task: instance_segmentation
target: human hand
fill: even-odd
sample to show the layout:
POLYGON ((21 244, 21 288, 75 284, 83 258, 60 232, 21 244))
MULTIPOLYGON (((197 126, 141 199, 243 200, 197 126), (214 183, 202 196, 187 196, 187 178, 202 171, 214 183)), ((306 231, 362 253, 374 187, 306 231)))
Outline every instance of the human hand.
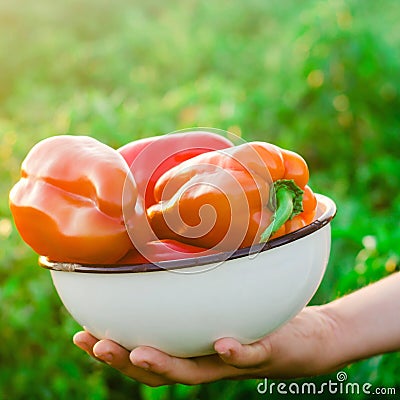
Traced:
POLYGON ((323 374, 337 370, 352 362, 387 352, 400 350, 400 321, 398 317, 400 310, 400 273, 395 273, 390 276, 341 298, 322 306, 307 307, 294 318, 275 332, 252 344, 243 345, 231 338, 218 339, 213 346, 217 354, 201 357, 184 359, 170 356, 151 347, 140 346, 130 352, 110 340, 98 340, 87 332, 78 332, 74 337, 74 343, 93 357, 110 365, 129 377, 151 386, 157 386, 176 383, 192 385, 224 379, 268 378, 292 378, 323 374))
POLYGON ((300 314, 276 331, 253 344, 243 345, 231 338, 218 339, 213 346, 217 354, 187 359, 173 357, 151 347, 141 346, 130 352, 111 340, 98 340, 86 331, 78 332, 74 337, 74 343, 93 357, 108 364, 131 378, 151 386, 158 386, 179 383, 191 385, 215 381, 222 379, 275 378, 286 378, 315 375, 330 372, 340 368, 344 365, 339 353, 340 346, 337 342, 340 336, 339 327, 334 317, 322 307, 306 307, 300 314))

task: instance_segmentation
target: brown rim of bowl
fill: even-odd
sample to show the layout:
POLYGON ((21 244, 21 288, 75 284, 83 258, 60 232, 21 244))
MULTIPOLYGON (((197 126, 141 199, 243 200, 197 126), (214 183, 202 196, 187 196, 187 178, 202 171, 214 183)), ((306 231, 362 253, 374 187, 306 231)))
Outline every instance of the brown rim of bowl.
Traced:
POLYGON ((249 247, 239 249, 232 252, 224 252, 197 257, 174 260, 163 261, 156 264, 152 263, 138 264, 87 264, 56 262, 50 260, 44 256, 39 256, 39 265, 44 268, 51 270, 69 272, 94 273, 108 274, 123 273, 133 273, 146 272, 163 271, 194 267, 217 263, 243 257, 250 255, 259 253, 282 246, 309 235, 315 232, 330 223, 336 214, 336 205, 330 198, 316 193, 317 199, 322 200, 326 208, 322 215, 310 224, 293 232, 275 239, 249 247))

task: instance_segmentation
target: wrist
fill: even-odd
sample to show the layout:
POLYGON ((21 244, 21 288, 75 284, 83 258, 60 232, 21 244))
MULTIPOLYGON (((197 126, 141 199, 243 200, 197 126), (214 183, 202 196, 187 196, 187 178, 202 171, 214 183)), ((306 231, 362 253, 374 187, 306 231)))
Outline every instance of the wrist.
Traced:
POLYGON ((337 362, 345 365, 380 354, 400 350, 400 304, 399 297, 400 273, 395 273, 390 276, 347 295, 323 306, 324 311, 335 323, 337 331, 336 335, 337 349, 337 362))
POLYGON ((336 371, 348 365, 356 359, 358 351, 350 341, 349 339, 353 340, 352 333, 349 329, 349 324, 348 324, 337 306, 337 302, 332 302, 324 305, 318 306, 318 310, 323 316, 326 325, 329 329, 329 332, 327 332, 328 338, 326 341, 327 347, 327 355, 326 359, 327 363, 326 367, 327 371, 325 372, 331 372, 336 371))
POLYGON ((325 336, 321 342, 323 345, 323 356, 320 357, 319 374, 331 373, 345 367, 351 362, 352 356, 350 356, 349 349, 343 344, 347 335, 345 331, 345 325, 340 314, 333 305, 333 303, 328 303, 328 304, 312 307, 319 316, 323 329, 321 335, 325 336))

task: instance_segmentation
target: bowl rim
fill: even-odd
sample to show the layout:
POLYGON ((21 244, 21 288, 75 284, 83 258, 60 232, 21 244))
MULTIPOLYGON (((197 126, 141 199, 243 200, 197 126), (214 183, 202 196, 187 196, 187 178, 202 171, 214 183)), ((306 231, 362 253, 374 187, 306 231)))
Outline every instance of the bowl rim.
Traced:
POLYGON ((314 193, 317 199, 318 205, 323 205, 326 209, 311 223, 295 231, 264 243, 260 243, 249 247, 239 249, 232 252, 223 252, 195 257, 176 260, 169 260, 156 263, 133 264, 87 264, 60 262, 51 261, 46 256, 39 256, 39 265, 43 268, 55 271, 106 274, 137 273, 163 271, 195 267, 210 264, 215 264, 221 262, 239 258, 267 251, 295 241, 314 233, 331 222, 336 214, 336 203, 330 198, 322 194, 314 193))

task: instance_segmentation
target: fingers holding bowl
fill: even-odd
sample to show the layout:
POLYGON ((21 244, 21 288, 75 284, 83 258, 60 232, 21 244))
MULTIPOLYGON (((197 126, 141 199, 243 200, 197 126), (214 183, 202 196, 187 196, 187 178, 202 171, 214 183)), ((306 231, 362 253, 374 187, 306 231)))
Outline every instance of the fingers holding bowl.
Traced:
MULTIPOLYGON (((78 347, 87 353, 92 357, 97 359, 93 351, 93 348, 95 345, 99 340, 92 335, 86 331, 78 331, 73 337, 73 343, 78 347)), ((101 361, 100 358, 99 361, 101 361)))
POLYGON ((101 362, 105 363, 119 371, 125 375, 133 379, 153 387, 175 383, 175 382, 155 373, 148 371, 145 368, 133 365, 130 359, 130 352, 121 346, 111 340, 105 339, 99 340, 86 331, 81 331, 74 334, 73 341, 75 345, 83 350, 93 358, 101 362))

